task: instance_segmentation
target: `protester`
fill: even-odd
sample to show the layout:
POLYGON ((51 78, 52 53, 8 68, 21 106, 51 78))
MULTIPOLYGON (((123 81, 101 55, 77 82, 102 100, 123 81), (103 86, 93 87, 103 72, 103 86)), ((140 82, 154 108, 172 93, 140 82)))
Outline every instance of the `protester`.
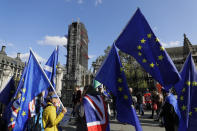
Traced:
POLYGON ((165 130, 168 131, 176 131, 178 130, 179 122, 179 118, 178 116, 180 113, 178 109, 178 106, 177 101, 174 95, 169 92, 171 91, 166 91, 165 96, 166 94, 165 102, 163 106, 162 107, 161 113, 160 113, 159 117, 163 117, 164 118, 164 122, 165 130))
POLYGON ((60 121, 61 121, 64 116, 64 115, 67 111, 67 109, 65 108, 63 108, 61 113, 57 116, 56 111, 56 106, 58 102, 58 98, 57 100, 58 96, 53 92, 50 92, 47 97, 47 105, 44 110, 43 115, 43 120, 42 118, 44 130, 47 131, 58 131, 58 130, 57 126, 60 121))
POLYGON ((145 102, 146 108, 147 110, 151 110, 151 102, 152 104, 151 97, 151 92, 150 94, 148 87, 144 95, 145 102))
POLYGON ((139 114, 142 115, 144 115, 143 102, 143 97, 142 92, 138 92, 136 96, 137 98, 137 102, 139 110, 139 114))
POLYGON ((151 97, 152 105, 152 115, 149 117, 153 119, 154 117, 154 113, 158 108, 158 93, 155 89, 152 93, 151 97))
POLYGON ((81 96, 81 90, 78 88, 80 87, 76 87, 74 92, 73 93, 72 100, 73 104, 73 108, 72 115, 75 116, 75 113, 77 109, 80 102, 81 96))
POLYGON ((84 89, 82 97, 84 99, 81 101, 81 105, 78 112, 77 126, 77 130, 75 131, 82 131, 93 130, 94 128, 94 131, 107 131, 108 128, 109 130, 108 123, 108 119, 107 108, 103 98, 100 93, 96 91, 96 89, 89 85, 90 86, 85 86, 84 89), (103 110, 99 113, 103 113, 105 114, 102 114, 102 118, 99 117, 94 113, 98 112, 95 110, 98 110, 103 109, 104 109, 104 112, 102 112, 103 110), (96 123, 94 124, 92 126, 92 123, 96 123), (104 119, 104 124, 103 122, 104 119))

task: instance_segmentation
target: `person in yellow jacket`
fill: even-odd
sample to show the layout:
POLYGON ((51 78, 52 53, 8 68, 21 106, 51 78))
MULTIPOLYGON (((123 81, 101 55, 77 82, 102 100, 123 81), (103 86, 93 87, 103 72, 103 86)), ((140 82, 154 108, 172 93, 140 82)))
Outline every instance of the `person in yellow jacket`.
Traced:
POLYGON ((58 131, 58 130, 57 126, 60 121, 61 121, 64 116, 64 115, 67 111, 67 109, 65 108, 63 108, 61 113, 57 116, 56 111, 56 105, 58 102, 57 95, 54 95, 56 94, 50 92, 47 97, 48 103, 47 101, 47 106, 45 108, 43 112, 43 118, 42 116, 43 126, 45 131, 58 131))

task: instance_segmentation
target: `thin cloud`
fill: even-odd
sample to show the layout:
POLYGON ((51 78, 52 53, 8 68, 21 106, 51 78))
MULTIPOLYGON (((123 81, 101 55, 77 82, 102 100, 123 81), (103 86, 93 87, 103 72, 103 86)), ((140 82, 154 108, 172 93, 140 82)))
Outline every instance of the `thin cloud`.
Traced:
POLYGON ((89 55, 89 57, 88 55, 89 59, 95 58, 97 56, 95 55, 89 55))
MULTIPOLYGON (((20 58, 23 62, 27 62, 29 58, 29 53, 22 53, 21 55, 20 53, 20 58)), ((36 53, 34 52, 35 55, 39 62, 44 63, 46 63, 47 60, 44 58, 40 56, 36 53)), ((17 54, 18 53, 14 53, 12 55, 8 55, 11 56, 9 57, 16 58, 17 54)))
POLYGON ((179 41, 172 41, 168 42, 161 42, 161 44, 165 47, 176 47, 181 46, 181 42, 179 41))
POLYGON ((78 0, 77 3, 79 4, 81 4, 85 1, 81 0, 78 0))
POLYGON ((96 6, 100 4, 102 4, 102 0, 96 0, 95 3, 96 6))
POLYGON ((5 40, 0 40, 0 45, 2 45, 12 47, 14 46, 14 44, 10 42, 8 42, 5 40))
POLYGON ((51 46, 61 45, 62 46, 67 45, 67 38, 59 36, 45 36, 43 40, 36 41, 39 43, 37 44, 44 45, 53 45, 51 46))

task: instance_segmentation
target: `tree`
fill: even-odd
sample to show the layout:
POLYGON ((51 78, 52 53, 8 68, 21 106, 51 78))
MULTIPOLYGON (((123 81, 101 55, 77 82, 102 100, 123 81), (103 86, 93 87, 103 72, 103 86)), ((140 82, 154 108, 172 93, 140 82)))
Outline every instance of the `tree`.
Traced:
MULTIPOLYGON (((121 61, 123 66, 123 69, 125 73, 127 81, 128 87, 129 87, 133 88, 134 94, 139 90, 145 91, 145 90, 147 89, 144 89, 149 87, 146 77, 147 77, 147 73, 145 72, 143 68, 141 68, 141 67, 133 57, 121 51, 118 51, 120 58, 121 61)), ((100 56, 95 60, 98 61, 98 59, 102 61, 104 61, 104 60, 107 56, 108 55, 111 48, 111 46, 108 46, 104 51, 104 55, 100 56)))

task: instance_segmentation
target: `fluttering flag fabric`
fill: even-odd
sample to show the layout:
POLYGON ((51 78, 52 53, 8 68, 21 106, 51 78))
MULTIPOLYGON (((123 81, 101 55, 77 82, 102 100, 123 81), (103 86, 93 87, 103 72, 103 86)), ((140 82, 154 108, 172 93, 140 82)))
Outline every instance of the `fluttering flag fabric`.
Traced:
POLYGON ((15 93, 14 98, 16 97, 19 91, 21 91, 21 87, 22 88, 24 83, 24 79, 26 75, 27 70, 27 66, 26 64, 23 70, 23 72, 18 85, 17 89, 15 93))
POLYGON ((56 67, 58 62, 58 58, 59 48, 58 45, 53 52, 44 66, 45 67, 43 67, 46 74, 54 87, 55 88, 56 87, 55 84, 56 71, 56 67))
POLYGON ((8 82, 4 89, 0 92, 0 102, 6 105, 8 105, 11 100, 11 99, 14 95, 16 89, 15 88, 15 84, 13 76, 8 82))
MULTIPOLYGON (((56 76, 56 67, 58 62, 59 46, 57 46, 51 55, 46 63, 43 68, 48 78, 51 82, 54 88, 56 88, 55 80, 56 76)), ((48 92, 53 91, 53 89, 51 88, 47 88, 49 89, 45 90, 45 95, 44 97, 46 98, 48 94, 48 92)))
POLYGON ((13 97, 14 99, 11 101, 9 103, 6 108, 4 112, 3 117, 7 124, 9 129, 10 129, 10 130, 14 128, 16 120, 17 115, 18 113, 18 109, 20 105, 19 106, 20 102, 20 99, 17 99, 18 92, 19 93, 23 92, 22 91, 21 89, 22 89, 24 81, 24 78, 26 74, 26 68, 27 70, 26 65, 23 70, 22 76, 21 77, 16 91, 13 97))
POLYGON ((170 93, 166 98, 165 102, 167 102, 173 106, 174 110, 179 118, 180 120, 181 118, 181 116, 178 104, 177 100, 174 95, 170 93))
POLYGON ((143 14, 141 13, 140 9, 137 9, 137 10, 132 18, 128 23, 121 34, 120 35, 115 42, 115 44, 120 50, 133 56, 147 72, 151 74, 154 79, 156 80, 163 86, 171 85, 177 83, 180 79, 180 77, 178 72, 174 64, 169 56, 166 51, 164 47, 160 44, 159 40, 154 34, 143 14))
POLYGON ((29 61, 28 62, 26 75, 24 80, 24 84, 23 86, 21 95, 20 100, 20 109, 18 109, 18 114, 16 120, 15 126, 13 130, 15 131, 19 131, 25 130, 29 113, 28 111, 29 107, 29 103, 32 99, 43 91, 47 89, 48 88, 50 84, 47 79, 42 70, 38 62, 32 52, 30 51, 29 61))
POLYGON ((83 103, 85 114, 85 115, 87 126, 88 131, 109 131, 109 125, 108 117, 107 108, 105 104, 104 99, 99 95, 95 96, 89 95, 85 95, 83 99, 83 103))
POLYGON ((197 128, 197 94, 197 73, 193 59, 191 53, 190 53, 187 58, 181 71, 180 74, 182 78, 180 82, 178 82, 175 86, 176 91, 178 95, 178 103, 181 114, 181 119, 179 125, 179 131, 195 131, 197 128))
POLYGON ((138 117, 137 117, 135 109, 132 106, 132 99, 126 82, 126 78, 123 69, 122 64, 121 64, 119 56, 114 44, 113 43, 111 50, 106 58, 103 63, 96 75, 95 79, 105 85, 107 90, 111 92, 116 99, 116 100, 117 120, 121 122, 130 124, 136 127, 136 131, 142 131, 141 125, 140 125, 138 117))

